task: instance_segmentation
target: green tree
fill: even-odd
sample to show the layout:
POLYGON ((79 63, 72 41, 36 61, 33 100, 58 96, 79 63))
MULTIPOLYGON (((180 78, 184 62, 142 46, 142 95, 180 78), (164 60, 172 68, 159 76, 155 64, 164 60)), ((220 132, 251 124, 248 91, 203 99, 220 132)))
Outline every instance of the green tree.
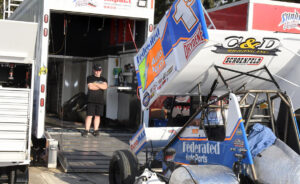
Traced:
POLYGON ((3 0, 0 0, 0 19, 4 18, 3 17, 3 0))

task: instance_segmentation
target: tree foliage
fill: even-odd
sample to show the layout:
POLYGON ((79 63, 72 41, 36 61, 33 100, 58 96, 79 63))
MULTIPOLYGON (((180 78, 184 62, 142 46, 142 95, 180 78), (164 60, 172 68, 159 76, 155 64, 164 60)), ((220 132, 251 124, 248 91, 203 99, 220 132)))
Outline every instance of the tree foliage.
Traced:
POLYGON ((3 17, 3 0, 0 0, 0 19, 4 18, 3 17))

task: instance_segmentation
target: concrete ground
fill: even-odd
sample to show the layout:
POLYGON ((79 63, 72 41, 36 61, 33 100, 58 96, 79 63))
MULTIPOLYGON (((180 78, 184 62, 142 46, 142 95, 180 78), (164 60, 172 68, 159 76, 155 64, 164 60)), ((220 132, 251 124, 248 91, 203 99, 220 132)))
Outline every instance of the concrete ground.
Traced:
POLYGON ((31 166, 29 169, 29 184, 109 184, 108 178, 108 174, 98 173, 65 173, 60 169, 49 169, 45 167, 39 167, 31 166))

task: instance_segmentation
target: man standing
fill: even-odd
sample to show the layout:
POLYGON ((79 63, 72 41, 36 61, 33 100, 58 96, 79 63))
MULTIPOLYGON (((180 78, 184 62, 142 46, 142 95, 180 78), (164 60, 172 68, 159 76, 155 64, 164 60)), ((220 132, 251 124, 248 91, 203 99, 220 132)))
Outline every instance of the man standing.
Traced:
POLYGON ((88 99, 87 112, 87 116, 85 122, 85 129, 82 133, 82 137, 87 137, 91 124, 93 116, 94 118, 94 130, 93 135, 95 136, 99 136, 99 130, 98 130, 100 123, 100 118, 103 114, 104 106, 104 90, 106 90, 108 86, 107 84, 107 80, 103 77, 101 76, 102 68, 99 64, 94 64, 93 67, 93 71, 94 75, 91 75, 87 77, 88 90, 88 99))

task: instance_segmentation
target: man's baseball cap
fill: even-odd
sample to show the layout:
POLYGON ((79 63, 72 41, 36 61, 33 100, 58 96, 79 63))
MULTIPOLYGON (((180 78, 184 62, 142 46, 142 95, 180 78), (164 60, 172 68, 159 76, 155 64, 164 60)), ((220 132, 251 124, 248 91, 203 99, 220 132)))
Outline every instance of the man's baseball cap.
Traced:
POLYGON ((102 69, 101 65, 99 64, 94 64, 93 67, 94 70, 97 71, 101 71, 102 69))

